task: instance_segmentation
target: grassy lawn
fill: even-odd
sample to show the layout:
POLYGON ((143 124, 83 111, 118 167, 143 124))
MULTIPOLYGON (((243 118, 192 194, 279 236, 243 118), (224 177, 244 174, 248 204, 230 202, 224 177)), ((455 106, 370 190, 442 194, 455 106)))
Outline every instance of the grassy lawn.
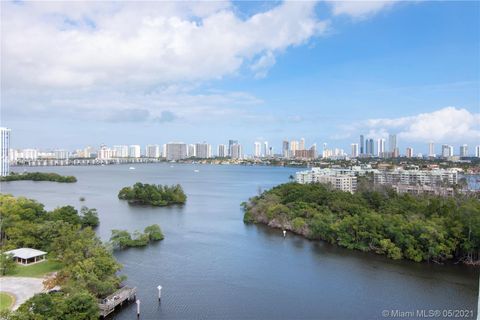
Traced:
POLYGON ((13 296, 9 294, 4 292, 0 292, 0 311, 4 310, 5 309, 10 309, 13 305, 15 301, 14 297, 13 296))
POLYGON ((45 274, 60 270, 62 266, 60 262, 53 260, 46 260, 46 261, 27 266, 19 265, 11 272, 7 276, 30 277, 43 277, 45 274))

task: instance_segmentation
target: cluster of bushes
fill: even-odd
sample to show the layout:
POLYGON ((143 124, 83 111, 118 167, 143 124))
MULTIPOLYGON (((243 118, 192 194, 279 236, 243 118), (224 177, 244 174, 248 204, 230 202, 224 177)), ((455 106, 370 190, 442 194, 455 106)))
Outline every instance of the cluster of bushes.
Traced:
POLYGON ((438 196, 398 194, 392 190, 376 191, 365 190, 354 194, 333 190, 329 186, 320 184, 306 184, 288 183, 276 187, 250 199, 248 203, 243 203, 245 211, 244 221, 263 223, 273 227, 288 229, 311 239, 321 239, 347 248, 384 254, 393 259, 407 259, 419 262, 424 261, 442 262, 451 259, 471 264, 480 264, 480 202, 475 198, 463 196, 444 198, 438 196))
POLYGON ((181 186, 177 184, 172 186, 166 186, 151 184, 144 184, 137 182, 131 187, 125 187, 121 189, 118 195, 118 199, 127 200, 132 204, 143 204, 155 206, 166 206, 176 204, 184 204, 187 198, 181 186))
POLYGON ((27 172, 23 173, 12 173, 9 175, 4 177, 0 177, 0 181, 15 181, 22 180, 43 181, 49 181, 65 183, 72 183, 77 182, 76 177, 72 176, 64 176, 54 173, 32 172, 27 172))
POLYGON ((154 224, 145 228, 143 233, 136 231, 132 234, 125 230, 112 230, 112 234, 110 240, 110 242, 114 248, 119 249, 130 247, 135 247, 144 246, 148 245, 151 241, 156 241, 163 240, 164 236, 158 224, 154 224))
POLYGON ((34 248, 48 252, 48 258, 57 260, 64 266, 55 276, 44 283, 48 289, 61 285, 62 292, 55 295, 46 294, 36 295, 14 312, 0 315, 0 318, 12 319, 99 319, 97 299, 102 298, 114 292, 125 278, 116 275, 121 266, 92 230, 92 226, 98 225, 98 219, 95 209, 82 208, 80 213, 71 206, 62 207, 51 211, 46 211, 43 205, 35 201, 21 197, 17 198, 10 195, 0 194, 0 223, 2 227, 0 234, 0 244, 3 250, 7 251, 15 248, 26 247, 34 248))

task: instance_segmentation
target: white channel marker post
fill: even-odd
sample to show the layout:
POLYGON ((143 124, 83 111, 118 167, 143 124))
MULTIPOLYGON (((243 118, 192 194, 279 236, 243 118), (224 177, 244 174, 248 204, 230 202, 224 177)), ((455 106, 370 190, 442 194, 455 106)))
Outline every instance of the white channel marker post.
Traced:
POLYGON ((283 236, 285 239, 286 235, 286 230, 283 230, 283 236))
POLYGON ((157 287, 158 291, 158 299, 161 300, 161 294, 162 286, 160 285, 157 287))
POLYGON ((140 300, 138 299, 136 300, 137 308, 137 317, 141 316, 140 315, 140 300))

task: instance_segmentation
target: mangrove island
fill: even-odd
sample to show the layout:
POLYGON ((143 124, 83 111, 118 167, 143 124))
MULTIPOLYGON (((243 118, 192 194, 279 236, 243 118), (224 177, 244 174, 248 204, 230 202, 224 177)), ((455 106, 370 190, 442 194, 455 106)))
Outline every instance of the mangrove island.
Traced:
POLYGON ((63 176, 56 173, 31 172, 17 173, 11 172, 8 176, 4 176, 0 177, 0 181, 17 181, 21 180, 42 181, 48 181, 64 183, 72 183, 77 182, 76 177, 72 176, 63 176))
POLYGON ((168 186, 166 185, 144 184, 137 182, 131 187, 125 187, 121 189, 118 195, 118 199, 126 200, 131 204, 136 204, 156 206, 167 206, 177 204, 184 204, 187 198, 181 186, 177 184, 177 185, 168 186))

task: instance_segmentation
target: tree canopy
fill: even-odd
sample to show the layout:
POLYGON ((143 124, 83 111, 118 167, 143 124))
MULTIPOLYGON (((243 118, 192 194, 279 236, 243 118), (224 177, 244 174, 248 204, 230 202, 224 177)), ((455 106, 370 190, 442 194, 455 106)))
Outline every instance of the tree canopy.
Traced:
POLYGON ((72 183, 77 182, 76 177, 72 176, 63 176, 55 173, 33 172, 29 172, 19 173, 11 172, 9 176, 0 177, 0 181, 16 181, 21 180, 44 181, 49 181, 65 183, 72 183))
POLYGON ((419 262, 424 261, 442 262, 451 259, 471 264, 479 264, 480 244, 480 203, 478 199, 459 195, 455 197, 423 196, 414 196, 407 194, 397 194, 391 190, 379 191, 364 190, 353 194, 331 189, 328 185, 287 183, 268 190, 244 203, 245 214, 243 221, 267 224, 274 227, 287 229, 313 239, 321 239, 347 248, 384 254, 393 259, 407 259, 419 262))

